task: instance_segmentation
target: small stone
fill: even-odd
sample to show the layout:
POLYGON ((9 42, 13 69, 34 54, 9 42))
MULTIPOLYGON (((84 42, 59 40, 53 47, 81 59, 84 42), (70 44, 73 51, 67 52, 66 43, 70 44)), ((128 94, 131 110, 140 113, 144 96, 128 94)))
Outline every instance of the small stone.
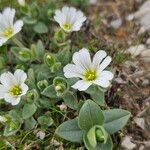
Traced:
POLYGON ((148 38, 146 42, 147 45, 150 45, 150 38, 148 38))
POLYGON ((114 28, 114 29, 118 29, 122 24, 122 20, 120 18, 115 20, 114 20, 110 22, 110 26, 114 28))
POLYGON ((140 45, 132 46, 127 49, 126 52, 130 53, 132 56, 132 57, 136 57, 137 56, 143 51, 146 49, 145 46, 146 45, 141 44, 140 45))
POLYGON ((36 135, 36 137, 39 137, 42 141, 45 137, 45 132, 41 131, 39 131, 36 135))
POLYGON ((63 103, 60 105, 57 106, 59 107, 61 111, 63 111, 67 110, 67 105, 66 105, 63 103))
POLYGON ((50 143, 55 146, 61 146, 62 144, 62 142, 59 142, 53 138, 53 140, 52 138, 50 143))
POLYGON ((134 121, 137 125, 143 129, 145 129, 145 120, 142 118, 135 118, 134 121))
POLYGON ((142 51, 140 55, 140 58, 145 62, 150 62, 150 49, 145 49, 147 50, 142 51))
POLYGON ((131 14, 127 16, 126 19, 128 21, 132 21, 134 18, 134 14, 131 14))
POLYGON ((89 3, 93 5, 97 3, 97 0, 90 0, 89 3))
POLYGON ((133 150, 136 146, 136 144, 132 143, 131 140, 132 137, 128 136, 125 136, 122 141, 121 146, 126 149, 129 150, 133 150))

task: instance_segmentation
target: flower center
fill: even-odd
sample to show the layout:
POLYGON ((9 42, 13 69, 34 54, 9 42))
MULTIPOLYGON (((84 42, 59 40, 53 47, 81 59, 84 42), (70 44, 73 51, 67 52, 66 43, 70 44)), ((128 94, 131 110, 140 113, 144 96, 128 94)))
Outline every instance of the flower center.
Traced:
POLYGON ((15 86, 11 88, 10 92, 15 96, 17 96, 21 94, 22 93, 22 89, 18 86, 15 86))
POLYGON ((9 37, 13 34, 14 30, 10 27, 6 28, 4 32, 3 31, 3 35, 6 37, 9 37))
POLYGON ((69 30, 72 28, 72 25, 68 23, 66 23, 63 25, 64 29, 69 30))
POLYGON ((85 77, 88 81, 92 81, 96 79, 97 75, 96 76, 96 71, 94 70, 89 70, 85 73, 85 77))

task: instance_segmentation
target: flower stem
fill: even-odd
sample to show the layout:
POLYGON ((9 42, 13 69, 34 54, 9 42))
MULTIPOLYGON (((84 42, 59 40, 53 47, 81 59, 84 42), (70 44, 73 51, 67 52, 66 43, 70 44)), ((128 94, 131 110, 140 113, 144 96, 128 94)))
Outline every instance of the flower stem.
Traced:
POLYGON ((12 40, 18 47, 22 48, 26 47, 16 38, 13 38, 12 40))

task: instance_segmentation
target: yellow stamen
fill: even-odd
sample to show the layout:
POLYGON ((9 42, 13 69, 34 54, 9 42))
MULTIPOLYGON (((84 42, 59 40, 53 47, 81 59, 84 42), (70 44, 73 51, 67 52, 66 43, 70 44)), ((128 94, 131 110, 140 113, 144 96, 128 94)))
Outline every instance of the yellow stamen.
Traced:
POLYGON ((22 93, 22 89, 18 86, 15 86, 11 88, 10 91, 14 96, 17 96, 21 94, 22 93))
POLYGON ((11 37, 14 31, 13 28, 9 27, 8 28, 7 27, 3 33, 4 36, 7 37, 11 37))
POLYGON ((88 70, 87 72, 86 70, 85 76, 86 80, 91 81, 95 80, 97 76, 96 73, 96 71, 94 70, 88 70))
POLYGON ((69 30, 72 28, 72 25, 68 23, 66 23, 63 25, 64 29, 69 30))

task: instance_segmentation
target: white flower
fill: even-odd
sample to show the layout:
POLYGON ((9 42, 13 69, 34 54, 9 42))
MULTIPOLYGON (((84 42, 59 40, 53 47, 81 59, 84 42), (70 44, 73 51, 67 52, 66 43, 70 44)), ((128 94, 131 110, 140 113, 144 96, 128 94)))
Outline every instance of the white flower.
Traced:
POLYGON ((13 24, 15 15, 15 9, 9 8, 5 8, 1 14, 0 12, 0 46, 1 46, 9 39, 21 30, 23 25, 23 21, 22 20, 18 20, 14 23, 13 24))
POLYGON ((18 0, 19 5, 23 7, 25 6, 25 0, 18 0))
POLYGON ((14 74, 14 75, 11 73, 10 72, 4 73, 0 76, 0 83, 1 81, 0 88, 0 99, 3 99, 3 97, 5 101, 12 104, 13 105, 17 105, 20 101, 21 96, 26 94, 28 90, 28 86, 24 83, 27 78, 27 75, 23 70, 17 69, 14 74))
POLYGON ((84 48, 79 51, 80 52, 75 52, 73 56, 73 60, 74 64, 69 64, 65 66, 63 70, 64 72, 64 76, 67 78, 79 77, 82 80, 77 81, 72 87, 79 90, 79 91, 83 91, 93 84, 99 85, 100 86, 104 88, 107 88, 110 84, 110 80, 112 80, 113 76, 113 74, 109 71, 103 70, 110 64, 111 60, 111 56, 107 56, 106 52, 102 50, 99 50, 95 55, 92 62, 91 60, 89 51, 86 49, 84 48))
POLYGON ((76 8, 64 6, 62 9, 63 10, 56 10, 54 18, 56 22, 58 22, 61 28, 63 28, 66 32, 79 31, 83 23, 86 19, 86 18, 82 12, 78 10, 74 9, 76 8))

